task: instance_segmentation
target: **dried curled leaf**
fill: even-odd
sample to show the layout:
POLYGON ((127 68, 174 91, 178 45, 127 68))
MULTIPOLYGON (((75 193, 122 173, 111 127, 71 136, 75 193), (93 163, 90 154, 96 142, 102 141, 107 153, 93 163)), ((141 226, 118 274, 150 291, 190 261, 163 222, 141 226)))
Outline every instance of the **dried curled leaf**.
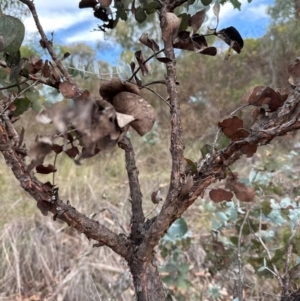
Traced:
POLYGON ((151 200, 153 204, 157 204, 162 201, 162 196, 161 198, 160 190, 159 190, 152 192, 151 196, 151 200))
POLYGON ((151 68, 148 62, 145 63, 145 56, 144 58, 143 54, 141 50, 135 52, 135 56, 141 70, 143 76, 148 74, 150 72, 151 68))
POLYGON ((228 118, 218 123, 218 125, 221 129, 224 134, 229 138, 239 129, 243 127, 243 120, 237 117, 238 116, 235 116, 228 118))
POLYGON ((249 144, 245 145, 241 148, 241 152, 246 155, 247 159, 248 158, 252 157, 256 152, 257 150, 257 145, 253 144, 249 144))
POLYGON ((136 119, 131 115, 124 114, 116 112, 116 115, 117 123, 120 128, 124 128, 125 126, 129 124, 136 119))
POLYGON ((217 188, 219 189, 212 189, 209 193, 209 195, 212 201, 216 202, 214 203, 219 203, 223 201, 229 201, 233 198, 233 194, 230 192, 223 189, 217 188))
POLYGON ((151 130, 154 124, 155 120, 155 113, 153 107, 145 100, 139 96, 135 94, 127 92, 121 92, 115 96, 112 103, 114 107, 117 112, 133 116, 135 120, 129 124, 142 136, 151 130))
POLYGON ((244 102, 253 105, 257 106, 261 106, 265 105, 267 106, 269 111, 273 112, 277 110, 280 106, 282 106, 287 97, 285 93, 282 94, 279 92, 274 91, 272 88, 265 86, 257 86, 247 91, 243 97, 244 102))
POLYGON ((159 47, 155 41, 156 40, 151 39, 148 37, 148 33, 143 33, 141 37, 140 36, 139 41, 151 49, 155 53, 159 51, 159 47))
POLYGON ((48 136, 37 136, 34 145, 30 148, 28 152, 28 156, 32 159, 30 164, 28 165, 27 170, 30 171, 35 167, 43 163, 44 160, 47 155, 51 153, 52 149, 52 138, 48 136))
MULTIPOLYGON (((84 157, 90 157, 102 150, 110 149, 112 147, 116 145, 124 131, 128 129, 125 125, 129 122, 123 120, 123 129, 118 125, 116 113, 114 107, 108 102, 102 99, 95 102, 88 98, 80 101, 76 101, 74 107, 61 107, 57 106, 50 109, 39 114, 38 120, 45 122, 43 123, 53 122, 58 132, 64 134, 64 151, 72 158, 79 156, 78 162, 84 157), (72 143, 73 139, 72 135, 65 133, 70 126, 81 136, 81 140, 85 148, 84 153, 79 155, 79 151, 75 145, 70 149, 66 150, 67 140, 68 140, 72 143)), ((53 148, 56 153, 61 152, 61 147, 55 145, 53 148)), ((131 122, 133 117, 131 116, 126 116, 127 118, 131 117, 131 122)))
POLYGON ((166 16, 161 19, 162 37, 162 38, 165 44, 165 48, 168 49, 172 46, 177 36, 178 31, 181 23, 181 18, 177 17, 174 13, 169 12, 164 15, 166 16))
POLYGON ((36 172, 42 174, 49 174, 57 171, 57 170, 53 165, 49 164, 47 166, 41 165, 36 166, 36 172))
POLYGON ((118 93, 123 92, 129 92, 138 95, 140 95, 140 91, 138 87, 131 83, 127 83, 129 82, 124 83, 118 78, 112 78, 112 79, 103 83, 100 87, 99 93, 105 100, 110 102, 111 103, 113 99, 118 93))
POLYGON ((205 8, 199 11, 191 17, 189 21, 189 25, 191 26, 193 30, 193 34, 197 32, 200 28, 205 19, 206 14, 206 10, 205 8))
POLYGON ((234 192, 234 193, 237 198, 238 199, 243 202, 250 202, 254 200, 256 194, 255 190, 245 184, 238 181, 238 177, 237 173, 236 173, 229 175, 227 178, 225 188, 227 188, 234 192))
POLYGON ((191 37, 190 32, 186 31, 181 31, 178 35, 176 41, 173 46, 176 48, 184 50, 193 51, 197 53, 201 53, 201 54, 213 56, 217 54, 217 49, 214 47, 208 47, 207 41, 203 35, 196 34, 191 37))
POLYGON ((77 87, 69 82, 69 81, 65 81, 59 84, 59 89, 62 95, 66 98, 71 99, 75 97, 77 93, 76 88, 77 87))
POLYGON ((295 86, 299 84, 300 82, 300 60, 298 57, 295 62, 295 63, 289 65, 287 69, 289 76, 290 76, 289 81, 292 86, 295 86))
POLYGON ((215 33, 221 39, 233 49, 238 53, 240 53, 244 45, 244 43, 243 39, 237 29, 232 26, 229 27, 224 29, 223 29, 215 33))

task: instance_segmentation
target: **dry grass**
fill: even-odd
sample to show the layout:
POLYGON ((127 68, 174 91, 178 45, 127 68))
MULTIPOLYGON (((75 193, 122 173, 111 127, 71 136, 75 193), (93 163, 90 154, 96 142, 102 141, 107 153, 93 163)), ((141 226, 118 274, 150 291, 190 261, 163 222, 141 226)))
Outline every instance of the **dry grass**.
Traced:
MULTIPOLYGON (((107 247, 93 248, 94 242, 58 221, 53 221, 51 216, 45 217, 40 214, 34 201, 22 190, 9 169, 2 160, 2 167, 0 171, 0 186, 1 192, 0 215, 0 300, 6 301, 15 300, 31 301, 38 300, 59 300, 63 301, 96 300, 117 300, 132 301, 134 297, 131 278, 125 262, 107 247)), ((59 187, 59 194, 62 199, 71 203, 79 211, 94 218, 115 232, 129 231, 131 213, 128 200, 130 196, 123 151, 116 148, 110 153, 101 154, 87 161, 81 166, 77 166, 65 155, 60 155, 57 162, 58 171, 55 176, 55 181, 59 187)), ((146 215, 154 207, 150 200, 150 194, 160 186, 163 196, 167 194, 170 167, 169 142, 161 138, 154 144, 147 143, 132 132, 132 140, 140 173, 140 181, 144 199, 144 210, 146 215)), ((207 268, 203 264, 205 255, 200 244, 201 238, 210 236, 210 214, 201 212, 200 199, 183 215, 193 233, 192 246, 186 255, 191 265, 191 280, 194 286, 191 290, 189 300, 200 300, 199 292, 206 292, 211 284, 225 284, 232 283, 227 274, 213 280, 207 273, 207 268)), ((28 146, 33 141, 37 130, 33 114, 29 112, 25 117, 26 126, 25 141, 28 146)), ((200 156, 201 141, 187 141, 186 145, 185 156, 196 161, 200 156)), ((242 161, 239 165, 239 171, 248 171, 250 165, 242 161)), ((52 181, 52 175, 37 175, 41 181, 52 181)), ((53 163, 53 157, 48 157, 47 163, 53 163)), ((223 296, 222 301, 229 300, 229 296, 223 296)), ((252 284, 258 281, 254 276, 252 284)), ((44 133, 50 133, 49 127, 44 133)), ((164 262, 159 257, 159 263, 164 262)))
MULTIPOLYGON (((58 221, 54 222, 51 217, 43 217, 36 207, 36 203, 22 189, 14 177, 9 167, 2 161, 2 167, 0 174, 1 203, 0 208, 0 300, 115 300, 133 300, 133 293, 131 279, 125 262, 108 248, 93 248, 93 241, 88 241, 85 236, 80 234, 58 221)), ((123 232, 122 228, 128 232, 131 214, 128 200, 130 196, 123 150, 116 148, 110 153, 101 154, 85 162, 82 166, 78 166, 64 154, 58 156, 55 180, 59 187, 59 194, 62 199, 71 203, 79 211, 98 220, 106 226, 116 232, 123 232)), ((170 160, 168 146, 163 146, 159 144, 151 145, 142 141, 140 137, 132 133, 132 140, 135 147, 137 162, 140 172, 141 187, 144 195, 144 208, 146 214, 154 207, 150 200, 151 193, 160 186, 165 195, 169 178, 170 160)), ((34 114, 29 112, 24 118, 26 131, 25 136, 26 145, 30 145, 38 131, 35 126, 34 114)), ((52 181, 52 175, 37 175, 42 182, 52 181)), ((49 156, 47 163, 53 163, 53 157, 49 156)), ((46 127, 44 134, 50 133, 51 129, 46 127)))

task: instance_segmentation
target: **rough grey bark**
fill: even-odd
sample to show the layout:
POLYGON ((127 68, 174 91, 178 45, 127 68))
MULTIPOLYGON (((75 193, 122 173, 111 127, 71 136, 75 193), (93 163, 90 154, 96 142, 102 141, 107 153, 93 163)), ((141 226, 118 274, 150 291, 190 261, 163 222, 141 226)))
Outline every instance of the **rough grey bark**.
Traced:
MULTIPOLYGON (((129 236, 114 233, 96 221, 83 215, 70 205, 65 203, 58 198, 53 200, 51 191, 42 183, 37 180, 32 173, 27 171, 24 160, 27 150, 17 148, 18 135, 9 119, 6 115, 0 116, 0 150, 3 154, 7 165, 11 167, 12 171, 23 189, 27 191, 37 202, 38 206, 44 214, 53 213, 55 218, 61 219, 88 237, 98 241, 100 245, 105 245, 109 247, 126 260, 133 276, 136 295, 138 301, 165 301, 166 295, 155 262, 155 248, 172 223, 184 213, 195 201, 199 196, 203 196, 206 189, 212 182, 225 178, 227 169, 237 160, 243 156, 245 147, 255 147, 269 143, 274 138, 300 129, 299 112, 298 106, 300 99, 300 83, 293 89, 285 103, 276 112, 269 115, 268 120, 261 124, 259 129, 251 132, 247 138, 234 141, 224 149, 212 152, 205 157, 199 165, 190 190, 187 194, 181 194, 187 175, 184 169, 184 161, 183 154, 184 146, 181 127, 180 104, 177 93, 176 78, 176 60, 173 47, 165 47, 165 55, 173 61, 166 64, 166 83, 169 96, 171 131, 170 135, 171 143, 170 149, 172 160, 172 167, 170 184, 168 194, 161 210, 157 216, 149 220, 145 220, 142 206, 143 198, 138 179, 138 169, 136 165, 134 151, 129 139, 125 138, 118 144, 125 152, 126 167, 129 180, 132 216, 131 223, 131 231, 129 236)), ((32 11, 43 40, 53 60, 57 60, 55 54, 42 30, 32 1, 26 0, 21 0, 32 11)), ((167 14, 186 1, 182 0, 173 1, 167 0, 162 3, 160 15, 162 27, 167 14)), ((66 79, 70 75, 65 74, 66 79)))

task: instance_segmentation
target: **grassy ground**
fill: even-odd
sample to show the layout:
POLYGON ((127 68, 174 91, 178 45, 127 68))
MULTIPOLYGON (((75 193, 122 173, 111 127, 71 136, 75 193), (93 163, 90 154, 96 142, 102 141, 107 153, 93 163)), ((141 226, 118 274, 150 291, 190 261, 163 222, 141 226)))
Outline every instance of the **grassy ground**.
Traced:
MULTIPOLYGON (((54 222, 51 216, 43 217, 36 207, 36 203, 23 191, 1 157, 0 182, 1 197, 0 210, 0 300, 46 300, 78 301, 87 300, 133 300, 134 296, 131 279, 125 262, 106 247, 93 248, 93 242, 59 221, 54 222)), ((71 203, 79 211, 94 218, 115 232, 129 231, 130 218, 129 191, 123 151, 117 147, 112 152, 100 154, 78 166, 64 154, 59 155, 57 163, 58 170, 55 175, 55 181, 59 187, 59 194, 62 199, 71 203)), ((140 173, 140 182, 144 200, 145 215, 154 208, 150 200, 151 193, 160 188, 163 196, 166 196, 169 180, 170 165, 169 140, 153 135, 142 139, 132 132, 132 140, 140 173)), ((199 242, 211 236, 210 212, 203 212, 203 205, 206 201, 197 200, 193 206, 183 215, 193 233, 192 247, 186 253, 190 264, 191 280, 193 284, 189 300, 199 300, 201 292, 205 293, 213 285, 217 285, 218 278, 212 279, 204 262, 205 254, 199 242), (192 295, 198 296, 192 299, 192 295)), ((28 112, 24 117, 26 131, 25 136, 26 145, 30 145, 40 128, 35 127, 34 113, 28 112)), ((186 141, 185 157, 197 161, 200 156, 200 143, 196 141, 186 141)), ((239 171, 249 171, 249 161, 243 160, 238 165, 239 171)), ((52 181, 52 175, 37 175, 41 181, 52 181)), ((228 293, 220 287, 223 294, 219 300, 230 300, 228 293)), ((53 163, 53 157, 49 156, 46 163, 53 163)), ((164 262, 157 252, 159 263, 164 262)), ((225 283, 221 275, 218 283, 225 283)), ((44 133, 50 132, 50 128, 45 128, 44 133)), ((250 282, 257 283, 255 276, 250 282)), ((271 290, 270 286, 266 291, 271 290)))

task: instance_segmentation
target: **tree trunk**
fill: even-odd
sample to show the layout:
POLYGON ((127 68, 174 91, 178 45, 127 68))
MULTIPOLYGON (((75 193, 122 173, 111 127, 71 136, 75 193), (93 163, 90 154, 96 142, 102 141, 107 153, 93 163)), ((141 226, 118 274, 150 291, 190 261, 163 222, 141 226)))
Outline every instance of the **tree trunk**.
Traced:
POLYGON ((294 0, 295 16, 296 20, 299 20, 300 18, 300 0, 294 0))
POLYGON ((163 284, 159 275, 157 267, 155 263, 150 261, 151 262, 142 262, 134 258, 128 263, 133 277, 133 281, 135 289, 137 301, 165 301, 166 297, 165 298, 165 293, 163 288, 163 284))

